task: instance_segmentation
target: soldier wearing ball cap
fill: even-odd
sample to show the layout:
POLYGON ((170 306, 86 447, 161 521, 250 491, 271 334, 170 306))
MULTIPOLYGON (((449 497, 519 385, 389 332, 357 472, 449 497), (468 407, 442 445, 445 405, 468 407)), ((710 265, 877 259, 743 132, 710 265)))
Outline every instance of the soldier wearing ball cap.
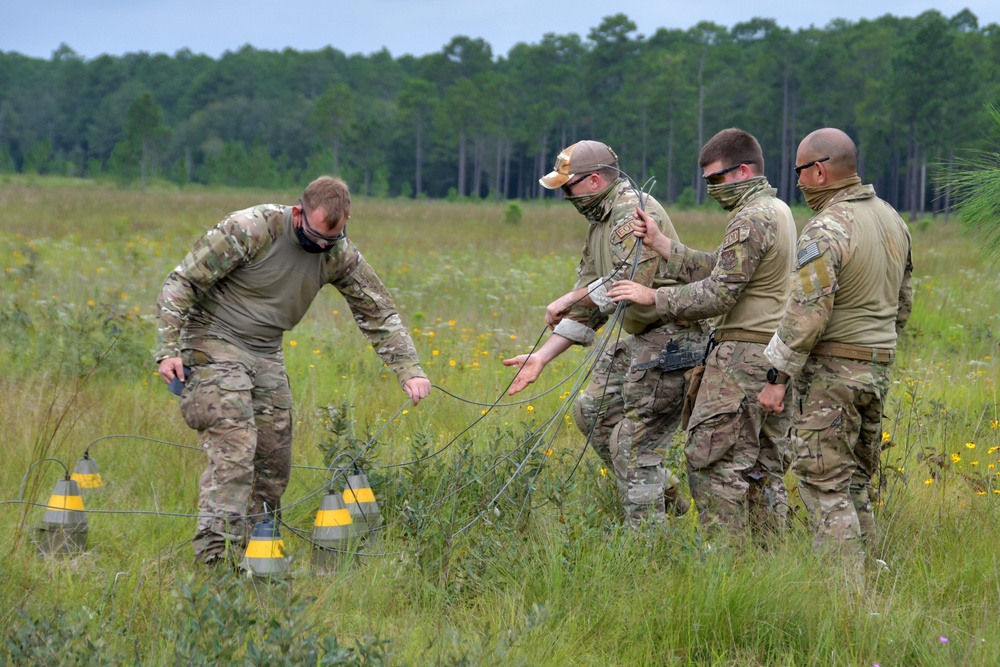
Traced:
MULTIPOLYGON (((607 467, 615 473, 623 509, 630 525, 665 521, 668 504, 670 511, 681 515, 689 506, 678 488, 679 480, 664 467, 662 450, 669 447, 680 418, 686 384, 684 371, 697 363, 704 351, 705 336, 702 324, 681 321, 667 322, 657 315, 655 308, 630 305, 625 309, 622 324, 626 335, 612 344, 595 366, 588 386, 575 404, 574 415, 577 424, 607 467)), ((588 346, 616 308, 607 292, 613 282, 631 276, 639 246, 631 227, 640 205, 670 238, 678 237, 664 209, 651 197, 643 197, 619 174, 617 154, 606 144, 592 140, 578 142, 558 153, 553 171, 539 181, 547 189, 561 188, 565 196, 590 223, 574 288, 547 306, 545 320, 554 333, 536 352, 504 360, 503 364, 519 368, 509 393, 517 393, 536 380, 547 363, 575 344, 588 346)), ((657 277, 658 255, 646 247, 641 249, 633 280, 656 288, 672 282, 657 277)))

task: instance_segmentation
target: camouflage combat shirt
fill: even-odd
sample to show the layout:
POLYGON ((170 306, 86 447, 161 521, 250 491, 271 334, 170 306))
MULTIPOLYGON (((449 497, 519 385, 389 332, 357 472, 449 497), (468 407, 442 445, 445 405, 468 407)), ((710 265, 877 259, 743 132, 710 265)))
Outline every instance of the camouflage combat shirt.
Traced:
POLYGON ((814 346, 822 341, 894 350, 898 334, 905 325, 912 309, 911 258, 911 240, 907 226, 891 206, 877 197, 872 185, 862 185, 856 176, 845 180, 845 187, 834 195, 827 206, 807 223, 798 242, 796 267, 791 276, 791 292, 786 312, 765 352, 776 369, 794 376, 801 370, 814 346))
POLYGON ((762 176, 745 194, 730 214, 725 236, 716 251, 708 253, 691 249, 680 243, 672 243, 670 255, 661 267, 663 275, 677 279, 686 285, 657 289, 656 307, 661 316, 670 319, 716 318, 712 323, 718 330, 739 329, 769 336, 775 331, 784 311, 789 291, 788 275, 794 266, 796 232, 794 219, 787 205, 775 196, 776 192, 762 176))
MULTIPOLYGON (((657 268, 660 256, 644 245, 633 277, 632 273, 638 240, 633 234, 633 222, 636 218, 635 210, 640 204, 639 195, 626 179, 619 179, 609 186, 609 192, 595 212, 588 217, 589 224, 586 242, 578 268, 574 290, 589 286, 589 295, 597 307, 576 307, 554 328, 555 333, 581 344, 589 344, 594 339, 594 332, 604 324, 617 305, 606 295, 614 281, 630 279, 640 284, 654 288, 675 284, 674 280, 658 275, 657 268)), ((631 304, 625 310, 623 324, 625 331, 631 334, 641 333, 656 323, 663 322, 654 307, 631 304)), ((657 221, 663 233, 674 241, 678 240, 677 234, 666 212, 652 196, 644 195, 642 209, 657 221)))
POLYGON ((356 322, 377 353, 403 383, 413 377, 426 377, 420 368, 414 344, 401 321, 390 293, 350 239, 346 237, 326 253, 306 253, 295 237, 291 206, 261 205, 230 214, 200 239, 177 267, 167 277, 157 303, 158 333, 155 360, 178 356, 186 341, 207 336, 221 338, 251 353, 266 354, 280 351, 283 333, 293 328, 302 318, 324 284, 333 284, 346 300, 356 322))

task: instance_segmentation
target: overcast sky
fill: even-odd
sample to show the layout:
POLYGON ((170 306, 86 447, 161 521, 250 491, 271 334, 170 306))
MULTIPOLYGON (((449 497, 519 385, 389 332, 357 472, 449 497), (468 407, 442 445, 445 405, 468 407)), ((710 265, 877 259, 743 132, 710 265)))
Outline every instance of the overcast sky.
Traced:
POLYGON ((968 7, 983 25, 1000 22, 1000 0, 842 0, 838 2, 809 2, 802 0, 774 0, 764 3, 729 0, 563 0, 325 0, 67 0, 0 0, 0 49, 46 59, 64 42, 85 58, 142 51, 172 55, 183 47, 214 57, 247 44, 262 50, 316 50, 329 45, 346 53, 371 53, 386 48, 395 57, 405 54, 421 55, 438 51, 455 35, 482 38, 491 45, 494 55, 505 55, 518 42, 537 43, 545 33, 576 33, 583 37, 606 16, 621 11, 637 24, 640 33, 648 36, 661 27, 685 29, 705 19, 727 27, 761 15, 793 30, 814 25, 820 28, 836 17, 854 21, 888 15, 912 17, 932 8, 949 17, 968 7))

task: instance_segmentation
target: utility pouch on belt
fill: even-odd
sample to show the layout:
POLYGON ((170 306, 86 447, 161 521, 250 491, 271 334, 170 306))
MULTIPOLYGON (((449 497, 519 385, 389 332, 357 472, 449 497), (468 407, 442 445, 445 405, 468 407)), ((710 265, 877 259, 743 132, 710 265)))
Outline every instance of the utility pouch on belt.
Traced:
POLYGON ((685 374, 685 378, 687 382, 687 387, 684 398, 681 414, 681 429, 687 432, 689 424, 706 366, 702 364, 688 370, 685 374))
POLYGON ((703 361, 703 355, 697 352, 682 350, 676 342, 670 341, 665 349, 661 351, 657 359, 635 365, 631 367, 632 372, 646 370, 654 368, 658 368, 665 372, 694 367, 703 361))

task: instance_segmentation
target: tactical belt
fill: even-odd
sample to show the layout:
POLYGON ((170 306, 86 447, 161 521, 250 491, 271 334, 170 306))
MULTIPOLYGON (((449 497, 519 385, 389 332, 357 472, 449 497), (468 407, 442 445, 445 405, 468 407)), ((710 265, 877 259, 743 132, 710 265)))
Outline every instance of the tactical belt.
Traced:
POLYGON ((810 354, 818 356, 832 356, 873 363, 892 364, 895 358, 895 350, 891 349, 870 347, 858 345, 832 342, 821 342, 814 347, 810 354))
POLYGON ((730 341, 737 342, 747 342, 751 343, 768 344, 771 340, 774 334, 765 334, 739 329, 727 329, 723 330, 716 330, 713 335, 715 343, 730 341))
POLYGON ((631 371, 641 371, 659 367, 664 372, 690 368, 701 364, 704 356, 701 352, 682 350, 675 342, 671 341, 664 350, 662 350, 657 358, 651 361, 638 364, 631 367, 631 371))

